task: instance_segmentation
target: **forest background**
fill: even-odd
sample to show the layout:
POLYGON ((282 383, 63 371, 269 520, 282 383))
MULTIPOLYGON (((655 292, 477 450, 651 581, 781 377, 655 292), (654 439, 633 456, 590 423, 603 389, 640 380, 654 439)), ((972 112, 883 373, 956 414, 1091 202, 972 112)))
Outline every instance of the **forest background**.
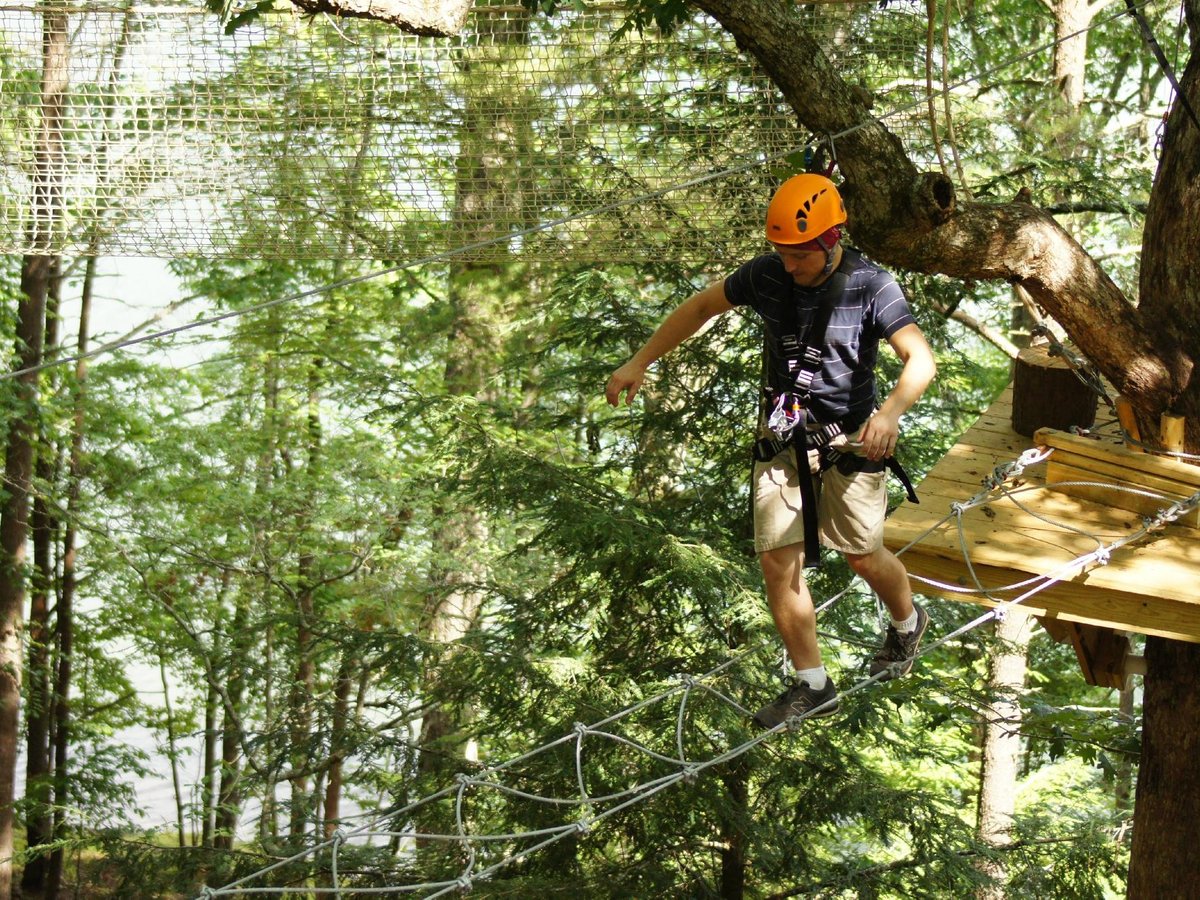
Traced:
MULTIPOLYGON (((738 656, 720 689, 748 709, 778 690, 778 657, 748 536, 748 447, 758 388, 760 336, 752 320, 732 315, 658 367, 640 405, 612 412, 601 403, 604 380, 675 303, 752 253, 769 190, 829 144, 799 130, 769 91, 737 103, 728 85, 764 79, 717 28, 698 16, 665 33, 607 8, 606 48, 650 43, 638 66, 590 73, 593 92, 576 97, 594 129, 619 115, 626 139, 565 164, 545 148, 557 142, 553 77, 531 87, 518 76, 531 55, 555 57, 549 73, 581 65, 579 52, 554 54, 582 20, 541 7, 478 13, 442 68, 422 67, 402 89, 355 95, 288 64, 295 40, 351 69, 373 31, 266 15, 206 87, 230 102, 249 83, 294 120, 327 116, 341 124, 255 171, 256 189, 282 199, 273 221, 229 184, 220 251, 167 254, 126 210, 172 205, 134 165, 109 192, 127 201, 61 212, 78 243, 54 259, 42 359, 69 356, 115 334, 96 298, 96 255, 142 245, 166 256, 197 317, 234 313, 222 326, 174 336, 198 361, 182 368, 152 351, 116 352, 40 371, 35 403, 13 378, 3 382, 6 425, 34 436, 21 730, 27 773, 16 874, 29 895, 175 896, 244 877, 354 824, 345 809, 393 809, 619 710, 738 656), (394 122, 434 123, 454 136, 413 179, 427 194, 382 191, 371 149, 394 122), (116 737, 133 725, 156 733, 175 787, 174 827, 140 833, 131 776, 154 764, 116 737), (678 198, 663 190, 699 172, 716 176, 711 193, 678 198), (552 166, 556 204, 533 212, 528 200, 552 166), (413 267, 430 234, 461 253, 413 267), (668 92, 656 76, 668 66, 687 75, 668 92), (544 233, 530 228, 604 209, 544 233), (153 689, 131 679, 145 670, 161 673, 153 689)), ((1133 698, 1083 685, 1070 650, 1028 633, 1014 641, 980 628, 924 658, 911 678, 849 698, 839 720, 772 740, 734 762, 526 859, 476 891, 533 896, 1120 896, 1139 740, 1133 698), (998 732, 1017 755, 1008 783, 989 780, 981 764, 998 732), (1015 685, 996 686, 999 659, 1028 660, 1015 685), (990 804, 1011 810, 998 828, 978 812, 990 804)), ((1007 1, 913 13, 919 39, 901 38, 889 10, 864 5, 827 33, 861 89, 894 104, 950 84, 954 116, 940 98, 897 120, 896 133, 980 200, 1025 197, 1053 213, 1134 297, 1142 221, 1168 89, 1132 20, 1093 6, 1007 1), (849 52, 867 46, 871 68, 849 52)), ((938 383, 906 421, 903 461, 918 478, 1001 388, 1038 308, 1008 287, 897 272, 940 359, 938 383)), ((462 854, 415 834, 454 831, 455 810, 446 802, 390 822, 388 838, 343 848, 342 875, 365 887, 455 877, 462 854)), ((821 619, 837 673, 860 674, 880 623, 875 604, 833 558, 813 580, 819 596, 851 591, 821 619)), ((99 48, 95 79, 71 84, 60 147, 88 138, 70 112, 117 118, 136 78, 121 60, 156 24, 144 15, 99 48)), ((735 745, 753 732, 728 704, 698 701, 686 709, 692 751, 735 745)), ((616 744, 593 752, 589 792, 598 797, 653 774, 655 762, 616 744)), ((493 797, 472 809, 472 826, 502 835, 577 814, 493 797)), ((0 32, 5 83, 43 85, 48 55, 29 52, 14 28, 0 32)), ((521 769, 521 784, 540 793, 579 793, 573 759, 562 753, 521 769)), ((6 340, 29 362, 29 342, 16 333, 25 270, 15 254, 0 273, 6 340)), ((674 742, 678 709, 654 706, 628 726, 646 743, 674 742)), ((1185 44, 1179 12, 1161 4, 1144 11, 1169 54, 1185 44)), ((310 857, 271 875, 281 886, 327 882, 327 857, 310 857)), ((431 131, 386 132, 391 156, 427 162, 431 131)), ((972 618, 976 609, 932 600, 936 635, 972 618)), ((10 134, 31 111, 5 108, 10 134)), ((896 371, 884 360, 881 391, 896 371)))

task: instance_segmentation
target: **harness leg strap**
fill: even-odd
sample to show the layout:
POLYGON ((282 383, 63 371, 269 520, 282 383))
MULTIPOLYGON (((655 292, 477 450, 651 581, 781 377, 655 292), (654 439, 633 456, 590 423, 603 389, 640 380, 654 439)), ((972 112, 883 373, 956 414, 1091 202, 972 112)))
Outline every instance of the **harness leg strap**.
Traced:
POLYGON ((815 484, 808 460, 808 443, 806 430, 800 427, 790 443, 795 450, 798 479, 801 495, 804 538, 804 568, 815 568, 821 565, 818 531, 818 504, 815 484))
POLYGON ((909 501, 915 504, 919 504, 919 500, 912 482, 909 476, 895 456, 886 458, 885 463, 887 467, 900 482, 905 490, 909 501))

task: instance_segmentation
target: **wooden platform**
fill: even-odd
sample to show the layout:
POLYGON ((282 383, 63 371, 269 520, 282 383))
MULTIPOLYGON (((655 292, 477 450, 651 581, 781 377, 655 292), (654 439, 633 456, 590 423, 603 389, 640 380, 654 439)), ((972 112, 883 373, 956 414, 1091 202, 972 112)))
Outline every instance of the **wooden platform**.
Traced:
MULTIPOLYGON (((954 504, 975 496, 996 465, 1013 461, 1034 442, 1011 430, 1011 386, 996 400, 917 487, 920 505, 904 502, 888 519, 884 543, 895 552, 900 552, 910 574, 967 589, 976 586, 963 557, 964 541, 978 580, 989 590, 1048 573, 1097 548, 1097 541, 1052 523, 1062 523, 1087 532, 1107 544, 1138 529, 1143 516, 1095 499, 1081 499, 1046 487, 1046 463, 1031 467, 1017 483, 1022 489, 1016 496, 1024 510, 1007 498, 966 512, 962 517, 963 538, 954 518, 939 525, 954 504)), ((1079 623, 1200 643, 1200 530, 1170 525, 1132 545, 1113 551, 1109 563, 1065 572, 1063 582, 1035 594, 1020 605, 1045 619, 1079 623)), ((977 594, 963 594, 914 581, 915 592, 995 606, 995 602, 977 594)), ((997 592, 999 600, 1012 600, 1028 588, 997 592)))

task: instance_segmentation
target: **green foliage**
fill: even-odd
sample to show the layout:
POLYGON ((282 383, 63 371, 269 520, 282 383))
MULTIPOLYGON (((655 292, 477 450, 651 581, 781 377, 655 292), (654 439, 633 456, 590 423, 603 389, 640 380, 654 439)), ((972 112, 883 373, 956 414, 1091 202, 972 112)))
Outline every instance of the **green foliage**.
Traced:
POLYGON ((225 29, 225 34, 231 34, 239 28, 248 25, 274 9, 274 0, 264 0, 246 5, 240 4, 235 0, 205 0, 206 7, 218 16, 225 29))
MULTIPOLYGON (((635 270, 595 264, 458 264, 405 271, 267 310, 249 308, 368 271, 351 263, 177 261, 174 272, 215 311, 242 312, 228 332, 176 348, 208 356, 184 368, 115 355, 92 367, 87 383, 86 475, 77 526, 85 536, 69 845, 74 853, 98 848, 97 874, 117 896, 166 896, 251 875, 323 835, 326 780, 341 763, 349 800, 410 835, 418 817, 392 813, 454 782, 661 694, 671 695, 622 720, 616 733, 660 756, 593 734, 586 739, 586 790, 595 799, 670 773, 665 757, 709 758, 754 738, 745 714, 776 692, 777 641, 762 595, 748 517, 749 447, 758 392, 761 334, 753 317, 734 313, 660 363, 633 408, 608 409, 600 395, 608 375, 679 301, 723 273, 679 268, 660 220, 624 211, 602 226, 657 249, 663 263, 635 270), (236 785, 235 813, 267 800, 264 820, 241 824, 236 848, 170 846, 165 832, 138 834, 128 776, 148 763, 122 743, 122 730, 139 725, 197 748, 212 727, 235 760, 190 786, 186 827, 195 833, 217 808, 216 787, 236 785), (466 589, 483 599, 476 625, 447 648, 428 627, 440 604, 466 589), (133 683, 129 665, 166 665, 173 711, 133 683), (418 748, 422 718, 447 711, 452 734, 418 748), (681 684, 726 663, 712 686, 736 704, 681 684)), ((721 896, 723 871, 741 867, 754 894, 960 898, 986 881, 979 859, 1002 858, 1014 896, 1097 897, 1120 891, 1125 854, 1109 795, 1137 756, 1137 728, 1112 712, 1113 697, 1080 684, 1068 649, 1034 641, 1023 727, 1025 759, 1013 846, 999 851, 975 840, 978 728, 988 704, 984 662, 993 645, 978 629, 924 657, 912 677, 852 694, 835 720, 783 735, 530 856, 474 890, 486 896, 721 896)), ((963 105, 958 131, 977 198, 1003 199, 1028 185, 1041 203, 1096 199, 1119 212, 1075 219, 1080 238, 1119 247, 1131 241, 1147 181, 1136 133, 1113 126, 1117 100, 1156 76, 1133 70, 1128 43, 1114 30, 1102 31, 1103 68, 1120 88, 1072 118, 1039 116, 1048 97, 1038 58, 963 105)), ((630 3, 625 32, 658 27, 699 72, 689 91, 661 91, 636 67, 578 100, 598 122, 615 109, 646 118, 627 159, 672 158, 682 171, 709 171, 721 163, 710 147, 692 144, 685 123, 747 136, 779 107, 731 101, 722 85, 748 71, 745 62, 710 59, 686 3, 630 3)), ((902 458, 916 477, 927 471, 1008 379, 1007 359, 977 334, 938 312, 962 305, 1004 331, 1008 290, 901 274, 919 322, 938 354, 939 380, 905 422, 902 458)), ((423 175, 448 195, 457 189, 455 166, 491 159, 496 184, 519 183, 553 147, 553 129, 495 148, 487 129, 472 129, 464 99, 479 90, 504 109, 526 103, 549 115, 552 83, 524 93, 485 66, 423 77, 408 97, 348 96, 289 73, 279 42, 267 37, 244 64, 280 75, 260 101, 304 114, 327 104, 464 117, 461 158, 423 175)), ((351 129, 339 134, 297 133, 271 176, 283 196, 307 199, 314 242, 335 222, 368 247, 372 231, 349 170, 328 164, 363 136, 351 129)), ((819 620, 831 671, 842 687, 862 679, 881 624, 871 599, 833 557, 810 581, 821 600, 849 589, 819 620)), ((342 887, 377 887, 459 876, 464 856, 396 842, 341 846, 342 887)), ((956 78, 1046 37, 1047 23, 1031 4, 1016 1, 954 22, 956 78)), ((563 214, 609 204, 658 186, 602 149, 561 179, 563 214)), ((469 824, 501 835, 582 821, 587 810, 480 791, 469 795, 469 824)), ((531 795, 578 797, 573 743, 516 766, 513 783, 531 795)), ((49 448, 66 445, 75 385, 55 372, 41 414, 49 448)), ((775 171, 731 176, 726 196, 730 221, 754 219, 775 171)), ((275 871, 276 884, 329 881, 329 850, 275 871)), ((932 601, 935 634, 946 634, 979 614, 969 605, 932 601)), ((476 846, 480 866, 522 849, 517 840, 476 846)), ((246 222, 247 257, 277 223, 246 222)), ((880 390, 894 383, 900 364, 885 353, 880 390)), ((265 8, 221 11, 233 28, 265 8)), ((487 230, 430 216, 419 227, 487 230)), ((15 269, 0 271, 2 296, 15 299, 15 269)), ((42 489, 62 507, 62 473, 42 489)), ((526 8, 549 14, 566 4, 526 0, 526 8)), ((715 256, 735 249, 713 234, 715 256)), ((454 823, 450 798, 437 813, 454 823)))

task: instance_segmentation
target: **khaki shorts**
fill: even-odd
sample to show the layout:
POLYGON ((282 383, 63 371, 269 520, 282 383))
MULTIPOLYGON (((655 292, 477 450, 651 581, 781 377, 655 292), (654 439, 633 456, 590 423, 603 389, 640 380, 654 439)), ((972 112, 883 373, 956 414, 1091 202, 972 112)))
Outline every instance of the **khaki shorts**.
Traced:
MULTIPOLYGON (((881 549, 887 506, 886 471, 844 474, 834 467, 813 478, 819 495, 818 509, 819 536, 822 544, 841 553, 866 554, 881 549)), ((758 553, 805 541, 802 505, 794 448, 789 447, 769 461, 755 463, 752 478, 755 549, 758 553)))

